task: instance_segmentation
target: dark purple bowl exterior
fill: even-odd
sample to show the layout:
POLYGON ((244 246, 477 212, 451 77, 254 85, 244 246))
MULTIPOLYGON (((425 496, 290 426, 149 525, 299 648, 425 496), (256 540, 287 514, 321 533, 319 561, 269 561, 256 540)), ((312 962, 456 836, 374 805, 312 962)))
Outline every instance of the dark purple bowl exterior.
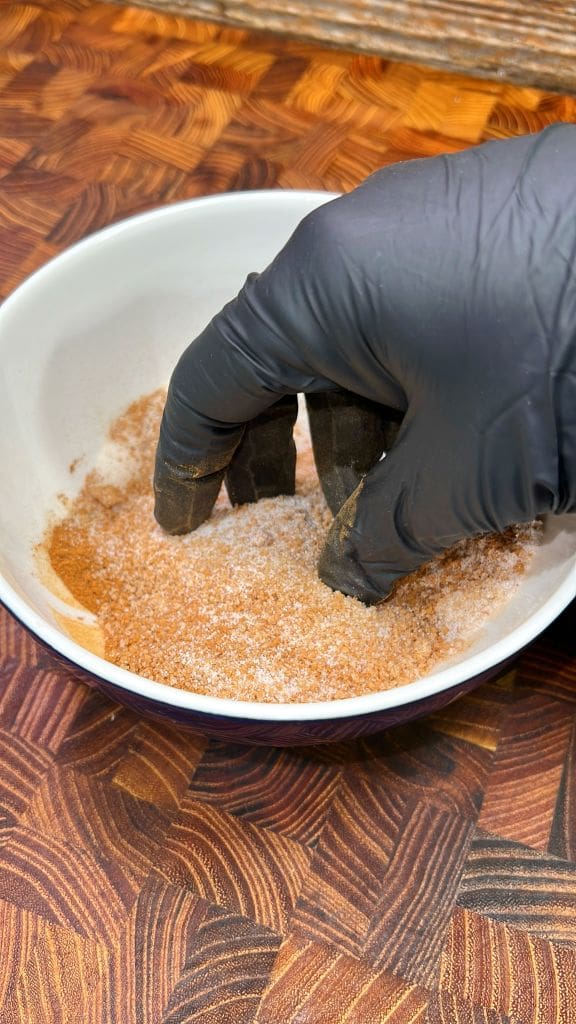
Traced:
POLYGON ((18 621, 49 656, 56 666, 83 683, 98 690, 118 704, 128 707, 143 717, 177 726, 186 731, 196 732, 212 738, 254 745, 286 747, 345 741, 362 738, 425 716, 444 707, 463 694, 502 673, 517 656, 499 664, 484 672, 423 700, 376 712, 334 719, 266 721, 217 715, 168 705, 129 691, 80 667, 42 640, 19 619, 18 621))

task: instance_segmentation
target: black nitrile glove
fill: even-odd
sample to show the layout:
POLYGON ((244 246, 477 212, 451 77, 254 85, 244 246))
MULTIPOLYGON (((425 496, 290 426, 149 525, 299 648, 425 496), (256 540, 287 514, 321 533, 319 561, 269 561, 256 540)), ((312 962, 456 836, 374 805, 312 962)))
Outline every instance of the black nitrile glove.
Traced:
MULTIPOLYGON (((330 586, 372 604, 386 597, 394 581, 462 538, 530 520, 540 513, 576 510, 576 125, 555 125, 536 135, 494 142, 453 155, 398 164, 373 174, 361 187, 308 215, 279 255, 261 275, 252 275, 239 295, 221 311, 183 354, 173 374, 161 429, 155 479, 157 520, 172 533, 194 529, 209 514, 222 478, 242 437, 244 427, 284 396, 344 391, 404 414, 397 440, 385 459, 375 462, 337 514, 320 558, 319 575, 330 586)), ((314 414, 322 416, 320 397, 314 414)))

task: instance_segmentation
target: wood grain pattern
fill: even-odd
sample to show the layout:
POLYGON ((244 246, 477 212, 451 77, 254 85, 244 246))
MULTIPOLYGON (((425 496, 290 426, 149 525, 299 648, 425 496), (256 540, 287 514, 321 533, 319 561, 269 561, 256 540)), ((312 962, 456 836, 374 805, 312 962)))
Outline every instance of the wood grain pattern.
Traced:
POLYGON ((354 785, 343 782, 333 803, 333 807, 313 857, 293 915, 293 924, 301 932, 316 941, 325 942, 347 953, 360 955, 363 944, 370 931, 370 923, 384 888, 383 880, 399 837, 401 827, 407 816, 407 800, 400 795, 383 790, 375 791, 364 780, 358 779, 354 785))
POLYGON ((190 794, 205 803, 209 803, 253 824, 282 834, 310 846, 316 846, 339 784, 340 771, 337 767, 310 760, 306 765, 290 751, 272 748, 255 757, 251 748, 245 746, 221 745, 213 744, 198 766, 190 787, 190 794))
POLYGON ((373 970, 361 962, 338 951, 329 945, 311 941, 291 935, 281 947, 273 968, 270 984, 265 993, 254 1024, 275 1024, 280 1020, 289 1024, 299 1024, 303 1021, 321 1021, 328 1024, 425 1024, 428 999, 425 990, 407 984, 392 974, 373 970))
POLYGON ((512 928, 491 918, 460 909, 453 914, 450 928, 441 957, 439 979, 441 993, 449 992, 473 1005, 492 1009, 524 1024, 557 1024, 571 1020, 576 1012, 575 951, 553 943, 543 941, 526 931, 512 928))
MULTIPOLYGON (((576 1017, 576 719, 575 608, 571 608, 504 676, 418 724, 391 730, 367 741, 279 751, 215 741, 142 720, 59 671, 7 613, 0 610, 0 1019, 3 1024, 328 1024, 570 1024, 576 1017)), ((79 0, 0 2, 0 292, 3 296, 63 247, 130 213, 189 197, 232 189, 303 187, 347 190, 382 164, 450 151, 576 117, 575 98, 499 81, 486 81, 214 24, 154 11, 79 0)))
POLYGON ((560 781, 566 763, 573 716, 569 708, 539 695, 528 695, 521 703, 511 706, 493 764, 489 782, 485 790, 479 825, 484 829, 535 848, 547 850, 560 781))
POLYGON ((408 980, 426 984, 432 980, 446 925, 452 912, 458 889, 463 864, 466 858, 472 826, 466 819, 443 811, 435 812, 424 803, 419 803, 405 820, 384 880, 384 887, 377 904, 363 946, 363 952, 376 967, 393 970, 408 980), (435 855, 430 857, 431 848, 435 855))
POLYGON ((301 889, 310 858, 308 850, 302 845, 265 829, 259 829, 217 809, 190 798, 185 798, 175 822, 164 838, 164 851, 161 870, 214 903, 222 903, 245 916, 277 932, 282 933, 301 889))
POLYGON ((190 952, 194 948, 198 931, 206 915, 207 906, 201 898, 180 887, 172 885, 158 878, 150 877, 142 887, 127 917, 117 942, 108 956, 108 968, 99 986, 98 1001, 104 1010, 103 1019, 123 1021, 141 1020, 145 1022, 160 1020, 177 985, 181 984, 182 974, 190 952))
POLYGON ((555 855, 569 861, 576 861, 576 726, 573 724, 568 748, 556 801, 555 813, 550 832, 549 851, 555 855))
POLYGON ((193 734, 185 736, 180 732, 167 726, 161 731, 144 722, 138 725, 125 756, 120 760, 114 775, 114 784, 123 788, 133 796, 168 810, 178 808, 190 785, 190 780, 201 759, 207 745, 207 739, 193 734))
POLYGON ((143 884, 152 869, 162 857, 165 866, 168 859, 164 846, 165 836, 172 819, 163 809, 150 802, 136 799, 119 786, 104 785, 98 778, 92 778, 71 769, 58 766, 47 773, 20 819, 24 826, 92 855, 100 861, 104 860, 116 865, 138 884, 143 884))
POLYGON ((569 946, 576 950, 576 865, 517 843, 478 830, 471 847, 461 879, 458 900, 460 906, 534 935, 569 946))
POLYGON ((120 864, 113 862, 104 862, 102 858, 40 831, 19 826, 12 830, 9 840, 0 849, 0 900, 11 903, 49 922, 105 944, 117 935, 123 920, 137 893, 137 884, 127 877, 120 864))
POLYGON ((573 89, 576 82, 573 70, 575 25, 573 5, 552 2, 543 4, 513 0, 486 3, 480 0, 416 0, 400 3, 395 0, 359 0, 343 4, 334 0, 294 0, 289 6, 278 0, 269 0, 264 6, 257 0, 143 0, 145 5, 161 11, 180 11, 191 17, 210 17, 228 24, 302 35, 321 44, 332 44, 396 59, 413 59, 457 70, 520 81, 534 81, 552 88, 573 89))
POLYGON ((10 992, 3 1008, 3 1024, 17 1024, 25 1019, 30 1024, 44 1024, 48 1020, 71 1021, 94 1020, 98 1011, 97 987, 107 967, 106 959, 102 949, 95 942, 82 938, 68 929, 46 926, 41 923, 37 940, 15 985, 10 992))
POLYGON ((198 930, 195 948, 186 960, 178 982, 171 994, 163 1019, 166 1024, 179 1024, 184 1020, 216 1021, 224 1016, 241 1024, 251 1024, 268 981, 280 941, 279 936, 250 920, 219 907, 206 908, 205 918, 198 930))
POLYGON ((354 765, 354 774, 365 777, 374 788, 390 789, 398 793, 426 798, 432 806, 458 812, 475 820, 482 802, 487 773, 492 761, 492 752, 477 745, 443 733, 435 727, 435 720, 431 718, 399 730, 395 729, 365 741, 361 745, 361 753, 354 765))
POLYGON ((486 1008, 456 999, 451 993, 444 991, 439 991, 432 996, 429 1003, 426 1024, 521 1024, 518 1018, 505 1014, 501 1014, 491 1008, 486 1008))

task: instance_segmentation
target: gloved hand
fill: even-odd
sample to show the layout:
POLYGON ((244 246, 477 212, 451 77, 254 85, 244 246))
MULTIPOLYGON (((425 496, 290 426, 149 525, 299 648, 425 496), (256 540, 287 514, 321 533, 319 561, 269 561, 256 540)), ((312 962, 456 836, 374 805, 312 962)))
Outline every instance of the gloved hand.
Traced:
POLYGON ((284 423, 285 447, 291 431, 291 396, 305 392, 321 417, 323 402, 338 402, 338 391, 358 396, 371 417, 380 405, 403 419, 395 443, 383 461, 371 450, 366 474, 336 515, 320 558, 319 575, 328 585, 371 604, 384 599, 395 580, 464 537, 500 530, 546 512, 574 511, 576 507, 576 125, 555 125, 536 135, 492 142, 457 154, 393 165, 372 175, 358 188, 307 216, 272 264, 261 275, 251 275, 239 295, 218 314, 182 356, 172 376, 158 446, 155 480, 157 520, 172 533, 193 530, 210 512, 226 468, 234 479, 233 457, 248 422, 265 431, 271 420, 284 423))

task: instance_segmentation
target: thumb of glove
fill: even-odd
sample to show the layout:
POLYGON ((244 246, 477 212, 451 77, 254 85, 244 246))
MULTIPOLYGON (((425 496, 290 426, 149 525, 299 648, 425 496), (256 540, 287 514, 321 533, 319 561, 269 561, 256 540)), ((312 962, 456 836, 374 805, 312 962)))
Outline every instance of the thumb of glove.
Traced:
POLYGON ((408 417, 402 426, 396 443, 383 460, 379 461, 361 481, 334 518, 319 559, 318 569, 321 580, 332 588, 369 604, 376 604, 388 597, 395 582, 463 538, 484 532, 493 532, 528 517, 512 506, 506 516, 504 495, 498 495, 498 479, 491 486, 482 488, 481 451, 466 438, 466 432, 448 429, 431 439, 429 417, 408 417))

